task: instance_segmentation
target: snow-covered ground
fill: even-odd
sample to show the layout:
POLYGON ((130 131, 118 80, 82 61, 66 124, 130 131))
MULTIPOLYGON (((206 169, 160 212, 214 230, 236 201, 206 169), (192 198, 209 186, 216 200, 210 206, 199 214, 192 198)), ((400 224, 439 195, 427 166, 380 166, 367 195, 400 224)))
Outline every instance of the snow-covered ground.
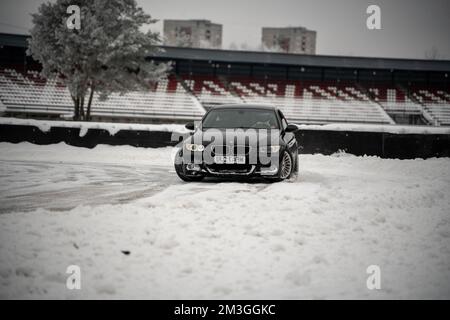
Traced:
POLYGON ((374 124, 352 123, 330 123, 328 124, 317 125, 311 124, 298 124, 297 127, 301 130, 314 130, 337 131, 345 131, 368 132, 379 132, 397 134, 439 134, 446 135, 450 134, 450 127, 446 126, 411 125, 387 124, 374 124))
MULTIPOLYGON (((29 119, 24 119, 9 117, 0 117, 0 124, 10 125, 36 126, 41 132, 48 132, 52 127, 81 129, 79 135, 82 137, 87 133, 89 129, 102 129, 108 131, 110 135, 114 135, 121 130, 158 131, 166 132, 165 131, 181 133, 188 132, 184 125, 176 124, 147 124, 125 123, 92 122, 66 121, 43 120, 29 119)), ((0 111, 2 111, 1 107, 0 103, 0 111)))
POLYGON ((450 159, 408 160, 385 160, 374 157, 357 157, 345 154, 300 156, 300 175, 296 181, 279 183, 206 181, 201 183, 184 183, 177 178, 170 163, 173 148, 153 149, 99 146, 91 150, 63 145, 39 146, 26 143, 16 144, 0 143, 0 298, 201 298, 247 299, 354 298, 450 298, 450 159), (70 264, 81 267, 81 290, 67 290, 65 270, 70 264), (378 265, 381 270, 381 290, 368 290, 366 285, 368 265, 378 265))

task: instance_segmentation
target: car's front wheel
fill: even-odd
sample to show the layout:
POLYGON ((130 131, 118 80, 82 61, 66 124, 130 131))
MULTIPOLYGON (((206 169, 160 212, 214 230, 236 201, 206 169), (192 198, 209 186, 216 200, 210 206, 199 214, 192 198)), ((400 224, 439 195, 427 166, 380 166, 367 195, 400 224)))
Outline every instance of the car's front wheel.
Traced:
POLYGON ((288 151, 284 151, 281 155, 279 163, 279 168, 278 177, 274 179, 270 179, 273 181, 282 181, 291 178, 295 173, 295 164, 294 160, 292 156, 288 151))
POLYGON ((294 167, 294 162, 290 153, 286 151, 284 151, 282 156, 280 160, 280 166, 279 173, 280 179, 284 180, 289 178, 291 175, 293 171, 294 167))

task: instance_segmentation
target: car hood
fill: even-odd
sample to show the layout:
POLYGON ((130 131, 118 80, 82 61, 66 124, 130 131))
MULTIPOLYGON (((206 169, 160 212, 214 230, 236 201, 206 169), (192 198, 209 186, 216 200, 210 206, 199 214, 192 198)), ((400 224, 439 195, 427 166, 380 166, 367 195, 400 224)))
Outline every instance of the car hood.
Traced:
POLYGON ((280 143, 280 133, 278 129, 224 129, 209 129, 205 130, 197 129, 191 136, 186 139, 186 143, 193 143, 206 145, 213 144, 239 144, 245 142, 245 144, 251 144, 255 139, 258 141, 268 141, 273 142, 270 144, 276 144, 280 143))

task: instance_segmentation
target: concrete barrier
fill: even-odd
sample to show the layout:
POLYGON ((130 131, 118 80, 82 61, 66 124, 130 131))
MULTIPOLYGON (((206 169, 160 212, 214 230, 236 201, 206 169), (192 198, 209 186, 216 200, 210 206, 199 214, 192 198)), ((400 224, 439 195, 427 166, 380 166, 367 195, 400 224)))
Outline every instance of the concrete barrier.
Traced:
MULTIPOLYGON (((296 134, 299 144, 299 153, 307 154, 318 153, 329 155, 339 151, 344 151, 358 156, 365 155, 378 156, 384 158, 394 158, 405 159, 439 157, 450 157, 450 134, 414 134, 375 132, 316 130, 299 129, 296 134)), ((120 130, 112 136, 107 130, 91 128, 80 137, 80 128, 60 127, 52 127, 46 132, 41 131, 38 127, 31 125, 0 124, 0 142, 20 143, 24 141, 40 145, 64 142, 69 145, 81 147, 92 148, 99 144, 116 145, 129 145, 137 147, 158 147, 173 146, 177 143, 171 140, 171 132, 163 131, 120 130)))

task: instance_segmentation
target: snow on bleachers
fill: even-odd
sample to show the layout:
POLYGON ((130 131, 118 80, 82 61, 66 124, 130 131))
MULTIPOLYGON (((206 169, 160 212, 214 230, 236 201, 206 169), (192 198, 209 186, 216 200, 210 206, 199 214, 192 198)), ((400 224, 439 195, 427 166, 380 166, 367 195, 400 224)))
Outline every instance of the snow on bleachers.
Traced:
POLYGON ((443 88, 421 87, 414 87, 410 89, 411 95, 416 99, 421 102, 426 110, 442 125, 450 125, 450 90, 446 90, 443 88))
POLYGON ((443 103, 438 104, 432 103, 430 103, 425 105, 425 109, 432 114, 433 117, 438 121, 440 125, 450 125, 450 104, 441 104, 443 103))
MULTIPOLYGON (((394 123, 387 113, 430 114, 430 118, 437 119, 437 124, 450 125, 450 94, 448 89, 423 87, 409 89, 408 93, 399 88, 383 85, 366 85, 365 89, 351 82, 303 81, 263 79, 236 77, 220 79, 214 76, 201 76, 196 75, 183 78, 183 84, 173 76, 160 80, 156 86, 146 91, 132 92, 125 95, 113 94, 105 101, 100 101, 98 95, 94 96, 92 116, 134 118, 177 119, 199 119, 205 112, 204 107, 208 108, 217 105, 234 103, 271 104, 279 107, 290 121, 310 123, 343 122, 378 123, 394 123)), ((67 88, 60 79, 43 79, 36 70, 23 74, 13 69, 0 69, 0 98, 7 113, 16 114, 45 114, 59 116, 67 116, 73 113, 73 104, 67 88)))
POLYGON ((223 85, 218 78, 214 77, 200 76, 194 76, 192 77, 187 77, 183 80, 189 88, 195 95, 197 97, 204 107, 208 108, 213 106, 222 104, 241 103, 242 101, 239 97, 235 96, 229 91, 223 85))
POLYGON ((394 113, 398 112, 412 114, 421 114, 422 110, 420 106, 399 89, 394 87, 388 86, 373 86, 369 86, 368 91, 373 95, 373 99, 379 103, 386 111, 394 113))
MULTIPOLYGON (((92 116, 139 118, 191 119, 199 119, 204 113, 204 109, 182 86, 173 76, 159 81, 156 88, 152 90, 131 92, 124 95, 112 94, 106 101, 101 101, 95 93, 92 107, 92 116)), ((19 73, 12 69, 2 69, 0 73, 0 97, 6 107, 6 111, 11 113, 34 114, 50 114, 62 116, 71 114, 73 110, 73 103, 68 90, 60 80, 54 79, 45 80, 41 78, 36 71, 28 71, 26 75, 19 73)))
POLYGON ((306 81, 301 82, 297 81, 274 81, 266 80, 260 81, 253 79, 231 79, 230 84, 246 103, 252 103, 270 104, 278 106, 290 121, 318 123, 329 122, 355 122, 378 123, 393 123, 389 116, 375 103, 371 101, 367 95, 351 84, 339 83, 341 84, 306 81))
POLYGON ((426 88, 412 88, 411 93, 416 99, 425 104, 450 104, 450 94, 443 90, 444 89, 426 88))

